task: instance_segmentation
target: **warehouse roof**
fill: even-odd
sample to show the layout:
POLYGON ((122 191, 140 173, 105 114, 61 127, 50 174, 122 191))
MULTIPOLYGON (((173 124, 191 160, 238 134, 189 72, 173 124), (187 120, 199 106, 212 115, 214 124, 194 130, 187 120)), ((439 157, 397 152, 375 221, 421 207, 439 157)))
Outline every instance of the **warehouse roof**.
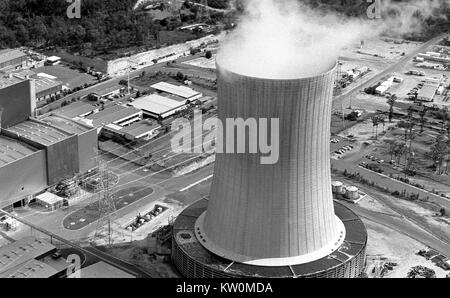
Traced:
POLYGON ((86 125, 76 121, 69 119, 71 118, 64 117, 56 114, 52 114, 50 115, 40 119, 41 121, 70 133, 75 134, 81 134, 87 131, 91 130, 91 128, 86 125))
POLYGON ((120 131, 128 134, 134 137, 138 138, 152 131, 161 127, 161 125, 154 123, 150 123, 147 121, 143 121, 135 123, 134 123, 128 126, 122 128, 120 131))
POLYGON ((6 271, 1 273, 0 278, 49 278, 56 275, 58 272, 56 269, 47 264, 35 259, 30 259, 24 263, 9 269, 6 271))
POLYGON ((0 78, 0 89, 2 89, 10 86, 13 85, 23 82, 23 80, 14 76, 10 76, 6 75, 0 78))
POLYGON ((99 108, 97 107, 87 103, 81 102, 76 102, 61 108, 55 111, 57 113, 61 115, 65 116, 69 118, 74 118, 79 116, 83 116, 90 113, 95 110, 99 108))
POLYGON ((43 145, 48 146, 65 139, 72 135, 68 133, 44 123, 39 122, 34 120, 29 120, 18 124, 7 129, 8 131, 13 133, 20 137, 22 137, 43 145))
POLYGON ((58 87, 62 87, 62 82, 48 78, 42 77, 35 79, 36 91, 36 93, 39 93, 47 90, 53 88, 58 87))
POLYGON ((163 114, 186 105, 187 103, 174 100, 170 98, 161 96, 156 94, 152 94, 147 96, 136 99, 136 100, 130 104, 136 108, 156 114, 163 114))
POLYGON ((29 236, 21 239, 17 241, 6 245, 0 248, 0 272, 10 269, 14 267, 30 260, 36 258, 43 256, 56 249, 56 247, 44 240, 36 238, 37 237, 29 236))
POLYGON ((417 98, 427 99, 431 101, 434 97, 436 93, 437 89, 437 86, 428 84, 425 84, 419 91, 417 96, 419 97, 417 98))
POLYGON ((17 58, 26 57, 26 54, 19 50, 13 49, 3 49, 5 50, 0 50, 0 63, 4 63, 17 58))
POLYGON ((22 82, 29 79, 30 77, 35 80, 36 92, 37 93, 43 92, 49 89, 57 87, 62 87, 62 82, 57 80, 52 79, 47 77, 36 77, 36 75, 33 71, 25 70, 20 71, 5 75, 0 79, 0 89, 22 82))
POLYGON ((135 108, 118 105, 114 105, 103 110, 97 113, 87 116, 86 119, 93 120, 93 126, 96 127, 112 123, 114 123, 141 113, 141 111, 135 108))
POLYGON ((151 86, 151 87, 157 90, 165 92, 179 96, 183 98, 187 99, 191 98, 200 94, 200 92, 198 92, 190 88, 183 86, 178 86, 164 82, 160 82, 158 83, 151 86))
POLYGON ((22 159, 22 158, 31 154, 37 150, 17 140, 5 137, 6 136, 0 136, 0 167, 15 161, 22 159))

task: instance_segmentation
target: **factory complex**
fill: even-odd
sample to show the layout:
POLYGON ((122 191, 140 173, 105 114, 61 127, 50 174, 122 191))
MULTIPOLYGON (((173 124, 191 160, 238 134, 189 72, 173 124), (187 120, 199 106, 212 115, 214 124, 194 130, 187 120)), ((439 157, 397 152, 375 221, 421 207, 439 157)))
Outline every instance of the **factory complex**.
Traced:
POLYGON ((35 103, 35 81, 28 80, 0 89, 1 130, 0 135, 0 187, 2 191, 0 195, 0 204, 2 208, 13 205, 25 205, 34 199, 34 195, 56 184, 65 179, 73 178, 77 174, 85 172, 94 167, 95 163, 95 154, 97 147, 97 134, 94 128, 66 117, 57 115, 49 115, 42 119, 33 118, 35 103))

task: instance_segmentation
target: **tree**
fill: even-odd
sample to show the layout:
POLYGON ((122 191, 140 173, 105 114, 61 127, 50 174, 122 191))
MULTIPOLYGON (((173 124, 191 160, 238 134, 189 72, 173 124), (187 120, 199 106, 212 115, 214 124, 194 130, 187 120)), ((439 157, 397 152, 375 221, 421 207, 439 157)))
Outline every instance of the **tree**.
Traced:
POLYGON ((177 79, 181 81, 184 80, 184 76, 185 77, 183 73, 181 72, 177 72, 176 77, 177 79))
POLYGON ((375 138, 377 141, 378 131, 378 126, 380 123, 380 117, 377 115, 376 115, 372 117, 372 121, 373 125, 375 128, 375 138))
POLYGON ((446 215, 446 211, 445 208, 441 208, 440 211, 441 216, 445 216, 446 215))
POLYGON ((387 102, 389 106, 389 113, 388 118, 390 123, 392 123, 393 116, 394 110, 394 106, 398 98, 396 98, 398 97, 394 94, 390 96, 387 102))
POLYGON ((425 125, 427 121, 426 116, 427 112, 427 108, 425 106, 419 113, 420 118, 420 122, 421 128, 420 133, 423 133, 424 128, 424 124, 425 125))
POLYGON ((441 134, 436 137, 434 145, 431 148, 427 155, 434 162, 434 166, 439 174, 441 174, 441 170, 444 159, 445 156, 448 151, 444 136, 441 134))
POLYGON ((205 58, 210 59, 212 58, 212 52, 208 50, 207 52, 206 50, 205 57, 205 58))

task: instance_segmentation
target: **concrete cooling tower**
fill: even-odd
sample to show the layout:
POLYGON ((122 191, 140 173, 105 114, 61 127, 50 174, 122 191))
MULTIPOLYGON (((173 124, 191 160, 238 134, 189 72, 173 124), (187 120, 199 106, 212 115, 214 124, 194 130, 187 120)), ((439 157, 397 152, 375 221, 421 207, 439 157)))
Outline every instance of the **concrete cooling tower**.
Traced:
MULTIPOLYGON (((173 262, 184 276, 191 277, 358 277, 364 267, 367 236, 363 223, 352 211, 333 201, 331 185, 330 160, 330 130, 332 99, 335 71, 335 66, 330 64, 329 71, 312 77, 285 80, 251 77, 232 72, 224 68, 218 59, 218 117, 223 124, 228 119, 268 119, 279 118, 279 135, 270 137, 279 137, 279 156, 274 164, 261 164, 262 154, 217 153, 210 196, 199 201, 187 208, 174 222, 172 253, 173 262)), ((245 141, 251 141, 248 132, 245 141)), ((224 140, 229 132, 224 131, 224 140)))

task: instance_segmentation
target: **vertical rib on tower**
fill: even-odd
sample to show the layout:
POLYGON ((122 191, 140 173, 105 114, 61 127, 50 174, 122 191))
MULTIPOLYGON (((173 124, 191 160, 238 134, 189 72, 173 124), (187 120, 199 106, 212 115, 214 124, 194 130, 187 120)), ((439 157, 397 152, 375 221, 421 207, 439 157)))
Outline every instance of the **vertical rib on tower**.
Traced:
POLYGON ((256 78, 233 73, 221 67, 218 62, 218 102, 219 118, 224 124, 227 118, 267 118, 269 123, 271 118, 280 118, 280 152, 278 162, 272 165, 264 165, 260 163, 261 154, 237 154, 217 153, 212 187, 207 211, 196 222, 196 234, 203 246, 215 254, 234 261, 256 265, 275 266, 306 263, 323 257, 329 254, 340 246, 345 237, 345 229, 341 221, 335 216, 332 198, 330 166, 330 130, 333 84, 334 84, 334 66, 327 72, 314 77, 285 80, 256 78))

